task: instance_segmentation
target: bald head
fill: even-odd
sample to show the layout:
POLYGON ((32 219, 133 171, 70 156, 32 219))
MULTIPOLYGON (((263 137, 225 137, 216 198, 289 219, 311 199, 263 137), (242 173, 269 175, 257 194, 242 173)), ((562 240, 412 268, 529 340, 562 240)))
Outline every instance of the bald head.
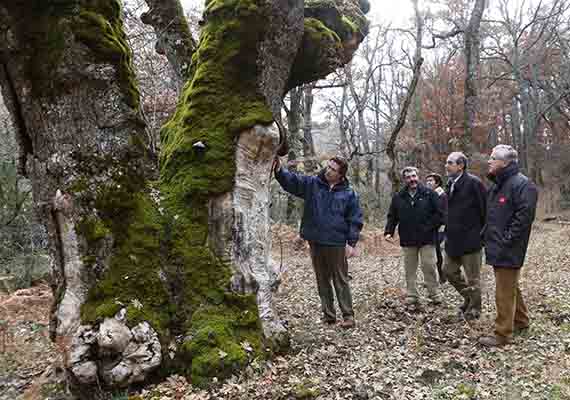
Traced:
POLYGON ((448 177, 455 178, 459 176, 466 170, 467 166, 467 158, 464 153, 460 152, 453 152, 448 155, 445 167, 448 177))

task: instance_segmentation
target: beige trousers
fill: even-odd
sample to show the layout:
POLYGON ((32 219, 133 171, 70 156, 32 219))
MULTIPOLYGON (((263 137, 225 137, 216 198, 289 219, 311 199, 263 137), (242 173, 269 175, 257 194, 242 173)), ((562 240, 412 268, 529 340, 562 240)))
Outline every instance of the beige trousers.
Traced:
POLYGON ((421 247, 402 247, 402 252, 404 260, 407 292, 407 297, 412 298, 418 298, 417 283, 416 285, 418 262, 420 261, 426 287, 430 298, 435 298, 439 297, 439 284, 437 278, 436 260, 435 245, 426 245, 421 247))

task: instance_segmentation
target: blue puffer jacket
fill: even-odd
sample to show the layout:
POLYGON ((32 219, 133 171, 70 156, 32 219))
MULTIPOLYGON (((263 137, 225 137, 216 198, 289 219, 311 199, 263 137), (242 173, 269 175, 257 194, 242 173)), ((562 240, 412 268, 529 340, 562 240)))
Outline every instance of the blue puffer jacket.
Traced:
POLYGON ((343 246, 347 243, 354 247, 358 241, 360 232, 363 226, 363 215, 359 203, 358 195, 350 188, 349 183, 346 179, 331 189, 325 179, 323 172, 317 176, 308 176, 292 173, 282 167, 275 175, 277 180, 285 191, 304 199, 304 211, 302 219, 300 232, 303 239, 324 245, 337 246, 343 246))

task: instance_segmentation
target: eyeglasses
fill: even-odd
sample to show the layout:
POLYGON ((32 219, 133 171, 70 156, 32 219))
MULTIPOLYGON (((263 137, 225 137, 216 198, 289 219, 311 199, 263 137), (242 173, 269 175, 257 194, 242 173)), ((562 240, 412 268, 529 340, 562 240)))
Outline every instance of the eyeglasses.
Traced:
POLYGON ((447 160, 446 163, 447 165, 451 165, 456 164, 456 162, 451 160, 447 160))

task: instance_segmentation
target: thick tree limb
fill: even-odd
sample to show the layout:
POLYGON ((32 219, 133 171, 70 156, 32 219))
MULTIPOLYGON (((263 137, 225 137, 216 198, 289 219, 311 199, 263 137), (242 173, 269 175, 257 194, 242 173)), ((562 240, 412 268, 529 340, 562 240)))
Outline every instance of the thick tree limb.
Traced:
POLYGON ((399 133, 405 124, 408 110, 417 86, 421 72, 421 67, 424 61, 423 57, 416 60, 413 71, 413 77, 404 101, 401 107, 399 116, 396 124, 390 135, 389 139, 386 146, 386 153, 392 162, 388 173, 390 180, 396 184, 392 191, 397 191, 400 180, 398 172, 396 170, 396 162, 395 145, 399 133))
POLYGON ((142 22, 153 27, 157 36, 156 51, 160 54, 166 56, 178 79, 178 85, 181 88, 189 77, 190 73, 191 58, 196 48, 196 44, 190 32, 184 12, 179 0, 145 0, 150 10, 140 16, 142 22))
POLYGON ((464 103, 464 135, 461 142, 464 151, 468 152, 471 145, 472 137, 472 131, 475 121, 478 105, 476 81, 477 74, 480 61, 480 25, 486 4, 486 0, 477 0, 474 5, 470 20, 464 35, 465 61, 466 67, 464 103))
POLYGON ((364 15, 369 8, 367 0, 347 0, 343 2, 335 2, 331 0, 318 1, 314 0, 305 2, 304 35, 292 68, 287 87, 288 90, 301 84, 311 82, 323 77, 349 62, 361 42, 368 32, 370 24, 364 15))

